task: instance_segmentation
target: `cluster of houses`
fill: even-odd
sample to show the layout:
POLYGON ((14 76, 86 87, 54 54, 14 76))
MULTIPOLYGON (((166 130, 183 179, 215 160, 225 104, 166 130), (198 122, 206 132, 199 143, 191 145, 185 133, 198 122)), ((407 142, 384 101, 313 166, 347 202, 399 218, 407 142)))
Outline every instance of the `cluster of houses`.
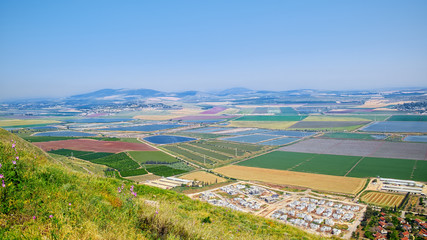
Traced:
MULTIPOLYGON (((427 239, 427 223, 419 219, 414 219, 414 227, 410 224, 403 218, 398 218, 400 226, 401 232, 400 230, 399 236, 401 240, 407 240, 412 239, 416 236, 420 238, 427 239)), ((381 217, 379 219, 378 224, 375 228, 375 233, 372 233, 376 240, 386 240, 389 232, 388 228, 389 229, 397 227, 392 223, 387 221, 386 214, 382 212, 380 213, 381 217)))
POLYGON ((314 231, 331 234, 338 235, 342 234, 342 230, 333 227, 338 223, 348 223, 355 219, 356 215, 361 212, 362 208, 357 205, 350 205, 323 199, 319 199, 308 197, 302 197, 287 204, 286 207, 275 211, 270 217, 287 222, 297 226, 303 227, 314 231))

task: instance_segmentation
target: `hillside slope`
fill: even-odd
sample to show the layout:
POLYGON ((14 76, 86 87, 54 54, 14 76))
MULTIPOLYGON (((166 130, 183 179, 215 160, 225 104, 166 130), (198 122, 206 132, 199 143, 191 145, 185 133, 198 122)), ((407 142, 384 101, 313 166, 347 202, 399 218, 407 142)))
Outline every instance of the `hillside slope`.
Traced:
POLYGON ((35 146, 0 128, 0 174, 1 179, 0 194, 0 239, 319 239, 321 237, 310 235, 299 229, 266 219, 209 205, 198 201, 194 201, 184 195, 143 185, 132 186, 133 183, 111 178, 106 178, 75 172, 64 167, 35 146))

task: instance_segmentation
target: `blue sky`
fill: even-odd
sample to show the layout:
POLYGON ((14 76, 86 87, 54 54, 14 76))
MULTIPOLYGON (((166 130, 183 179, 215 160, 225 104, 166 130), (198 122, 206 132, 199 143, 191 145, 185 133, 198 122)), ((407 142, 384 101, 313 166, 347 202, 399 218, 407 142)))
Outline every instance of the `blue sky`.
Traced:
POLYGON ((427 1, 395 1, 391 0, 361 1, 273 1, 229 1, 17 1, 0 1, 0 98, 63 96, 105 88, 149 88, 166 91, 193 90, 212 90, 241 86, 255 89, 280 90, 305 88, 328 89, 371 89, 375 88, 427 86, 427 1))

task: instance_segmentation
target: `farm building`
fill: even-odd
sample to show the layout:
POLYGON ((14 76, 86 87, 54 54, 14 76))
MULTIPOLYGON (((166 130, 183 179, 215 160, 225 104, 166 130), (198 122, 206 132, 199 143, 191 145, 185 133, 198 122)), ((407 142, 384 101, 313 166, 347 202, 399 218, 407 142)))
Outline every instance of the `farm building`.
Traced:
POLYGON ((403 180, 387 178, 380 178, 379 180, 383 182, 383 184, 387 184, 398 185, 405 186, 418 187, 422 188, 424 185, 425 184, 418 183, 414 181, 407 180, 403 180))

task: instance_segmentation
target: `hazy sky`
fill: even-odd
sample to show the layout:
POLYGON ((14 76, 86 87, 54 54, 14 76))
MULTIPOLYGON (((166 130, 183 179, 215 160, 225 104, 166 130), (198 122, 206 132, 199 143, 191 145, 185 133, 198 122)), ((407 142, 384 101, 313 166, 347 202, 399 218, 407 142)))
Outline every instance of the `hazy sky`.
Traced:
POLYGON ((408 86, 427 86, 427 1, 400 0, 314 1, 303 0, 299 1, 202 0, 192 1, 91 1, 47 1, 30 0, 26 1, 2 0, 0 4, 0 99, 48 96, 64 96, 105 88, 149 88, 168 91, 195 89, 200 90, 220 89, 241 86, 255 89, 278 90, 305 88, 336 89, 363 89, 408 86))

